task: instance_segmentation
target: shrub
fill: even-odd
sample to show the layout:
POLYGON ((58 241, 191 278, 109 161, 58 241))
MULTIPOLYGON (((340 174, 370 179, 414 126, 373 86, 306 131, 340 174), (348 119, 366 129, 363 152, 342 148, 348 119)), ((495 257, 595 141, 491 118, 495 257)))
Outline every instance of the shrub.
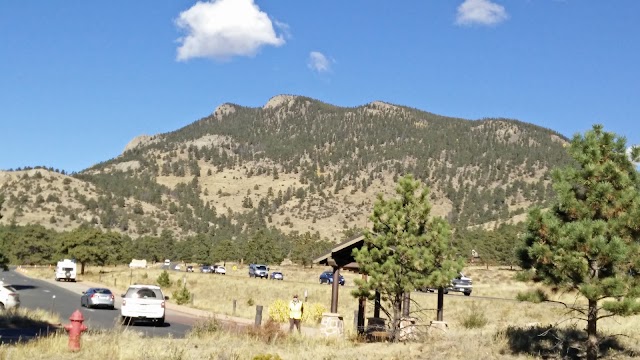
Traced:
POLYGON ((158 277, 156 281, 160 287, 169 287, 172 285, 172 281, 171 281, 168 273, 165 269, 158 277))
POLYGON ((276 322, 272 320, 268 320, 263 326, 259 327, 250 327, 247 329, 247 333, 254 338, 269 344, 275 343, 280 340, 284 340, 287 338, 287 334, 283 331, 280 325, 276 322))
POLYGON ((247 301, 247 306, 251 306, 255 305, 255 300, 254 302, 253 298, 249 298, 247 301))
POLYGON ((528 270, 524 270, 522 271, 518 271, 514 276, 514 280, 524 282, 532 281, 535 275, 534 271, 528 270))
POLYGON ((519 301, 523 301, 535 303, 540 303, 548 300, 548 296, 547 295, 544 291, 540 289, 535 289, 537 290, 532 290, 523 292, 519 292, 515 298, 519 301))
POLYGON ((220 331, 222 327, 221 323, 215 318, 210 318, 203 321, 201 319, 195 323, 191 329, 188 335, 190 337, 196 337, 200 338, 220 331))
POLYGON ((468 329, 477 328, 482 328, 489 322, 485 314, 483 309, 478 308, 478 307, 474 301, 471 306, 467 314, 464 315, 461 322, 462 326, 468 329))
MULTIPOLYGON (((289 318, 289 303, 280 299, 278 299, 268 306, 268 310, 269 318, 276 322, 287 322, 289 318)), ((305 303, 302 320, 303 322, 312 323, 319 323, 322 318, 322 313, 327 311, 325 306, 319 303, 305 303)))
POLYGON ((191 294, 187 288, 186 289, 186 285, 182 285, 184 286, 179 290, 174 291, 172 295, 177 304, 180 305, 188 303, 191 299, 191 294))
POLYGON ((280 299, 278 299, 268 306, 268 314, 270 319, 276 322, 281 323, 288 321, 289 315, 288 303, 280 299))
POLYGON ((304 305, 303 322, 318 323, 322 320, 322 314, 327 311, 326 307, 322 304, 318 303, 314 303, 308 304, 308 303, 304 305))
POLYGON ((277 354, 271 354, 268 353, 264 354, 258 354, 253 357, 252 360, 282 360, 282 358, 277 354))

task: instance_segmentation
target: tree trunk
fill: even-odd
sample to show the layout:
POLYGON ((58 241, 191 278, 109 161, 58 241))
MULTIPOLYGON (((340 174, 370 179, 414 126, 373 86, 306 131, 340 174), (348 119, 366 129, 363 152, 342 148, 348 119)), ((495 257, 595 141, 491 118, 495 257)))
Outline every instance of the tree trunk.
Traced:
POLYGON ((400 323, 400 318, 402 309, 402 305, 403 295, 402 293, 394 295, 393 308, 393 321, 392 326, 393 324, 392 336, 393 342, 398 342, 400 333, 399 331, 400 323))
POLYGON ((437 301, 437 321, 443 321, 443 313, 444 293, 444 289, 442 288, 438 288, 437 301))
POLYGON ((84 275, 85 269, 85 263, 83 262, 79 263, 81 264, 81 270, 80 274, 83 275, 84 275))
POLYGON ((589 300, 589 307, 588 311, 587 324, 587 332, 588 336, 587 345, 587 360, 597 360, 599 351, 598 345, 597 330, 597 324, 598 306, 596 300, 589 300))

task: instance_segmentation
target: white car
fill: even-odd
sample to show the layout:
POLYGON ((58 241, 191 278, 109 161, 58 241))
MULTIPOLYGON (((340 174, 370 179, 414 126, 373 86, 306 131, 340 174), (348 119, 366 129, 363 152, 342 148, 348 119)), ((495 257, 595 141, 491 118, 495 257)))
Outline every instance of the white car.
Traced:
POLYGON ((0 310, 2 310, 14 308, 18 308, 20 305, 20 300, 19 295, 16 289, 9 285, 2 282, 0 282, 0 310))
POLYGON ((145 320, 154 322, 158 326, 163 326, 165 319, 165 301, 168 299, 163 294, 159 286, 151 285, 131 285, 125 294, 122 295, 122 303, 120 307, 121 318, 122 324, 129 324, 136 320, 145 320))
POLYGON ((224 266, 216 266, 214 270, 214 273, 219 274, 226 275, 226 270, 224 266))

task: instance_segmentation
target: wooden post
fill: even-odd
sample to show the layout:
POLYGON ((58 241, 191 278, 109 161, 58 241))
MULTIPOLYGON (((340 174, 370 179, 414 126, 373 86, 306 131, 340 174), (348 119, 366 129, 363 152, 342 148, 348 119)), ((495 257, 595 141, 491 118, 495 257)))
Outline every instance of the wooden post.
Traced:
POLYGON ((255 326, 257 327, 261 326, 262 316, 263 306, 261 305, 257 305, 256 307, 255 326))
MULTIPOLYGON (((358 334, 364 334, 365 330, 365 326, 366 304, 366 298, 362 297, 360 297, 358 301, 358 305, 357 320, 356 329, 358 334)), ((367 279, 367 275, 363 273, 362 278, 362 279, 366 281, 367 279)))
POLYGON ((438 288, 437 311, 437 321, 443 321, 443 309, 444 289, 442 288, 438 288))
POLYGON ((237 301, 235 298, 233 301, 233 311, 232 313, 234 317, 236 315, 237 301))
POLYGON ((333 313, 337 313, 338 311, 338 299, 339 289, 340 283, 339 285, 340 275, 340 268, 338 267, 333 267, 333 272, 332 291, 331 312, 333 313))
POLYGON ((410 313, 410 294, 409 292, 405 292, 403 295, 402 312, 402 316, 404 317, 408 317, 410 313))
POLYGON ((379 318, 380 317, 381 301, 381 297, 379 292, 377 291, 375 292, 374 309, 374 316, 375 318, 379 318))

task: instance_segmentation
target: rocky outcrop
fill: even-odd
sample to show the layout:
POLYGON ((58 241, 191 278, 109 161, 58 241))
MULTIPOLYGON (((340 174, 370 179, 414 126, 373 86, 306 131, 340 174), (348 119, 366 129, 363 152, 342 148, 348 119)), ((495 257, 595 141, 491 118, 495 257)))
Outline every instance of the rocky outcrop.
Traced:
POLYGON ((141 135, 132 139, 125 147, 123 152, 125 152, 133 149, 139 146, 146 145, 153 142, 156 138, 156 136, 155 135, 151 136, 147 135, 141 135))

